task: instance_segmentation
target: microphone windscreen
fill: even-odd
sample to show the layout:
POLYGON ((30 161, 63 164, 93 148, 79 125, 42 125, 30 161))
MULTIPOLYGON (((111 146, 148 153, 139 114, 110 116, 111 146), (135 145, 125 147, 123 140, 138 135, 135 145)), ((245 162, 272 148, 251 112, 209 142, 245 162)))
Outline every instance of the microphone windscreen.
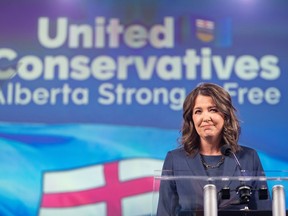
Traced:
POLYGON ((229 156, 231 152, 231 148, 229 144, 226 144, 222 146, 221 149, 220 148, 222 154, 226 156, 229 156))

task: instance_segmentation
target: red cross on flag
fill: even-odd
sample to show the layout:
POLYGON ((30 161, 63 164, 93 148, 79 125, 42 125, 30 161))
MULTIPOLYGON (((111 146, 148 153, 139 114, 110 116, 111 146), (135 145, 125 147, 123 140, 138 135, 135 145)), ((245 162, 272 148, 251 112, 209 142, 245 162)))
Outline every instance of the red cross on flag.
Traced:
POLYGON ((83 167, 77 169, 51 172, 45 173, 43 179, 43 194, 39 216, 68 216, 90 215, 105 216, 138 215, 151 214, 152 208, 153 186, 153 172, 162 168, 163 160, 145 159, 129 159, 105 164, 83 167))

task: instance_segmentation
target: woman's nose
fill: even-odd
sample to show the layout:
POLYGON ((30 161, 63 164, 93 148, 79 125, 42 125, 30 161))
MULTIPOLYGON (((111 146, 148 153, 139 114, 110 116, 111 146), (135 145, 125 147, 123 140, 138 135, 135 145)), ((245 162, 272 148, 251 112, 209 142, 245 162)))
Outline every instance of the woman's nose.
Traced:
POLYGON ((206 122, 213 120, 212 119, 210 115, 208 114, 204 114, 203 117, 203 121, 206 122))

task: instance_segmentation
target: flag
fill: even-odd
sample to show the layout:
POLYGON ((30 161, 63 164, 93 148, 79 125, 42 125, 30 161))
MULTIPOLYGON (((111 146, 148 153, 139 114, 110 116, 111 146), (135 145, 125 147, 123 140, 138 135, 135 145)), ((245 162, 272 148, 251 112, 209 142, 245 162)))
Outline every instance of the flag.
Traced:
POLYGON ((197 38, 205 42, 212 42, 210 41, 214 40, 214 31, 215 25, 213 21, 201 19, 196 19, 196 24, 197 30, 196 35, 197 33, 197 38))
POLYGON ((68 170, 44 173, 43 184, 43 192, 40 212, 40 216, 58 216, 99 215, 105 215, 109 216, 120 215, 150 215, 152 211, 153 192, 157 192, 153 187, 154 178, 151 172, 147 172, 147 170, 152 170, 156 168, 161 169, 162 165, 162 160, 156 160, 144 158, 142 159, 135 159, 123 160, 114 162, 68 170))
POLYGON ((204 43, 207 45, 208 44, 218 47, 230 47, 232 44, 232 22, 230 18, 220 18, 222 19, 206 18, 195 17, 193 18, 192 19, 192 31, 194 32, 195 38, 195 39, 204 43))
POLYGON ((153 183, 154 171, 162 168, 163 160, 167 152, 178 145, 176 141, 178 134, 178 130, 113 125, 83 124, 58 124, 54 125, 36 124, 9 124, 1 123, 0 128, 0 215, 11 216, 82 215, 112 216, 149 215, 152 210, 154 191, 153 183))

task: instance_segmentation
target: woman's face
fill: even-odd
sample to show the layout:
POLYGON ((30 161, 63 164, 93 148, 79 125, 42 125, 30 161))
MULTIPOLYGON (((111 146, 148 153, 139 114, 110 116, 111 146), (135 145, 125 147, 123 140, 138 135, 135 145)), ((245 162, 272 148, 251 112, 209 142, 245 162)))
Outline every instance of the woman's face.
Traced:
POLYGON ((224 117, 223 115, 218 109, 212 98, 208 96, 199 95, 196 97, 195 104, 192 114, 192 118, 194 123, 195 128, 197 132, 200 137, 200 140, 213 141, 218 142, 221 140, 220 138, 224 124, 224 117))

